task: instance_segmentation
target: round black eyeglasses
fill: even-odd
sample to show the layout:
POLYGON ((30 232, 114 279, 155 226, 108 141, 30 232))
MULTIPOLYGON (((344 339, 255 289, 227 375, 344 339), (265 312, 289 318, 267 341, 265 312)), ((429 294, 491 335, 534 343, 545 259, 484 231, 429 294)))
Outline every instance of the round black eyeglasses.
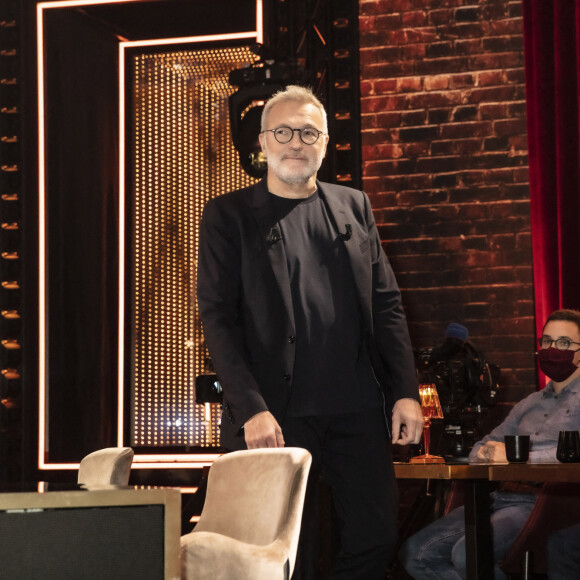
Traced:
POLYGON ((549 348, 554 344, 557 349, 562 350, 568 350, 571 344, 575 344, 580 345, 580 343, 567 339, 563 338, 557 339, 552 339, 545 337, 539 337, 537 340, 538 344, 541 349, 545 349, 549 348))
POLYGON ((323 132, 313 128, 309 127, 301 129, 296 129, 286 126, 282 126, 277 128, 263 131, 261 133, 272 132, 277 142, 281 144, 288 144, 293 138, 294 132, 298 132, 301 142, 307 145, 312 145, 316 143, 323 132))

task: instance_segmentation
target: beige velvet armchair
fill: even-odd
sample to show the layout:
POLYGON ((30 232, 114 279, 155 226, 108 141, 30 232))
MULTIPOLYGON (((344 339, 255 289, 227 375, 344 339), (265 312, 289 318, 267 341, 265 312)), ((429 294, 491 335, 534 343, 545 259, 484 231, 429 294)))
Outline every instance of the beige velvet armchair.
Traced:
POLYGON ((206 499, 200 519, 194 530, 181 538, 182 580, 265 580, 290 579, 294 568, 307 480, 311 462, 310 452, 299 448, 279 448, 236 451, 222 456, 214 462, 209 473, 206 499))
POLYGON ((132 449, 128 447, 117 447, 113 448, 106 448, 98 450, 89 454, 83 458, 79 466, 77 482, 89 490, 96 489, 102 489, 127 486, 128 484, 134 453, 132 449))

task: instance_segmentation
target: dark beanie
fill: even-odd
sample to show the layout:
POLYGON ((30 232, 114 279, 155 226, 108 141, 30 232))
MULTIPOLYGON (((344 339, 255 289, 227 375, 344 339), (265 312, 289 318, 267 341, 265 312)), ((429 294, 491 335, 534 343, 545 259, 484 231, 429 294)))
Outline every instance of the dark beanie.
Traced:
POLYGON ((466 327, 456 322, 452 322, 446 327, 445 334, 446 337, 452 337, 457 338, 465 342, 469 335, 469 333, 466 327))

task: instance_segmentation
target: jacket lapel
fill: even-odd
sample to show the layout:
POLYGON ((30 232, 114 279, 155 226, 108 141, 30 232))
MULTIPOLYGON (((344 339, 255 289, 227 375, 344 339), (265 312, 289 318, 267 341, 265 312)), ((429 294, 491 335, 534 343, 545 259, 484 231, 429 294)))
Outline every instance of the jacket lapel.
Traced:
POLYGON ((333 194, 331 185, 318 183, 319 191, 337 228, 339 234, 347 233, 346 224, 350 225, 352 233, 349 239, 344 240, 344 246, 347 252, 352 269, 355 286, 361 309, 361 315, 369 329, 372 325, 372 272, 369 266, 370 256, 363 256, 363 252, 370 252, 368 236, 362 234, 360 220, 355 217, 349 203, 345 203, 346 199, 342 196, 333 194))
POLYGON ((286 254, 284 248, 283 240, 273 241, 272 236, 272 228, 276 228, 280 233, 280 227, 272 213, 271 206, 265 178, 255 185, 254 189, 253 208, 258 227, 260 239, 266 248, 267 255, 269 260, 292 327, 295 327, 289 277, 286 254))

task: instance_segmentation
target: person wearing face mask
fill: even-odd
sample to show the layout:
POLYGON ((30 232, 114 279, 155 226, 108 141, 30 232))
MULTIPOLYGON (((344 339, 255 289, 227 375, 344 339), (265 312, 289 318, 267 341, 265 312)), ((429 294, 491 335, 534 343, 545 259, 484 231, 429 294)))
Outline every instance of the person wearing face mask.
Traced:
MULTIPOLYGON (((504 421, 474 446, 469 455, 469 463, 507 463, 504 439, 505 435, 530 435, 531 444, 529 461, 533 463, 557 463, 556 453, 559 431, 580 429, 580 311, 564 309, 556 311, 548 317, 538 341, 537 359, 540 369, 551 380, 543 390, 535 392, 516 404, 504 421)), ((460 507, 411 536, 401 547, 399 558, 404 568, 413 578, 424 580, 444 578, 448 580, 466 578, 464 511, 460 507)), ((491 495, 491 517, 496 580, 502 580, 508 577, 498 565, 509 551, 533 507, 539 487, 535 484, 508 483, 491 495)))

